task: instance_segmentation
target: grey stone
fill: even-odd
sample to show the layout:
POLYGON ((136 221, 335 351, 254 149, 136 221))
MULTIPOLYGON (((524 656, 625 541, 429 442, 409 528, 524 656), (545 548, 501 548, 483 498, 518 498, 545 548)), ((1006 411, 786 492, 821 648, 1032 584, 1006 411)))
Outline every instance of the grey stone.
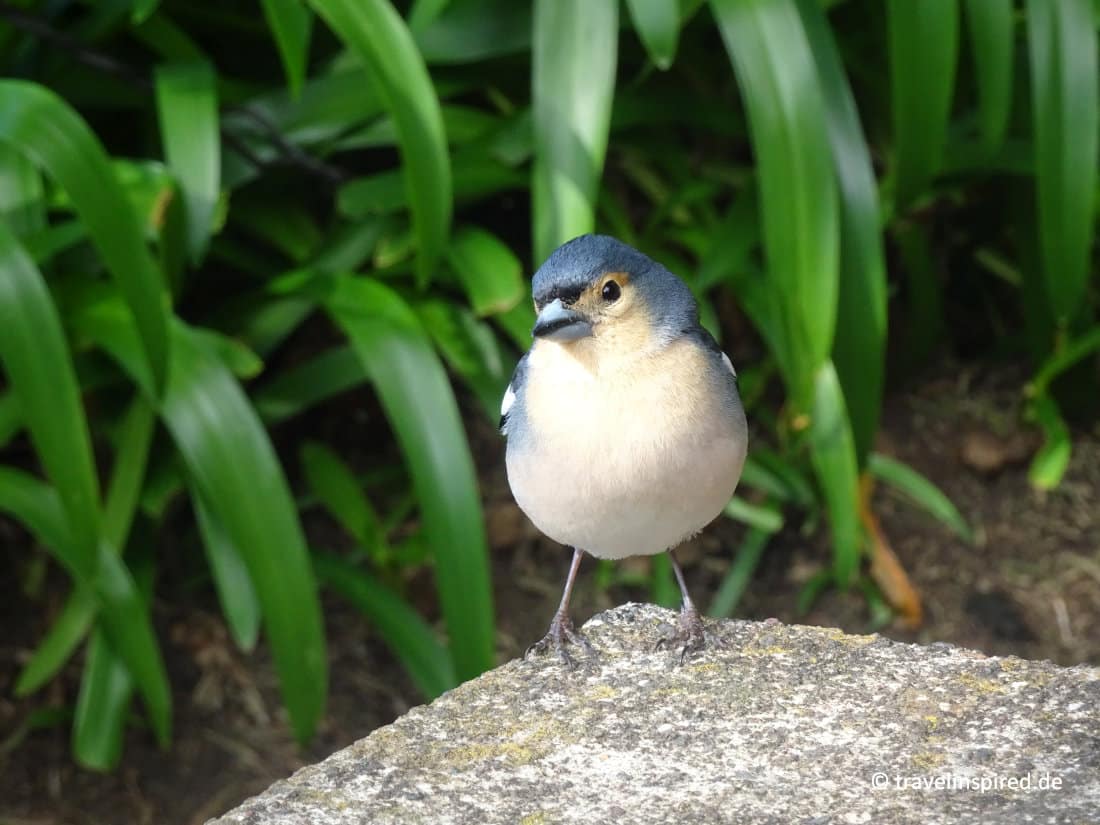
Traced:
POLYGON ((945 645, 919 646, 821 628, 738 621, 714 622, 710 628, 726 642, 677 666, 675 653, 653 647, 674 614, 654 606, 629 604, 593 617, 584 630, 600 653, 599 664, 568 672, 555 657, 513 661, 454 690, 314 766, 305 768, 222 817, 215 825, 349 825, 353 823, 732 823, 815 823, 1100 823, 1100 669, 993 657, 945 645))

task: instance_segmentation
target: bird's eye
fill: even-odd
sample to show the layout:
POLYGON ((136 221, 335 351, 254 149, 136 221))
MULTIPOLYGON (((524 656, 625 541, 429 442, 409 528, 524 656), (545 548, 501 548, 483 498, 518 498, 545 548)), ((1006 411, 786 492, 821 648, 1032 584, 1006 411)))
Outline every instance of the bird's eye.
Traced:
POLYGON ((609 303, 615 302, 621 295, 621 289, 618 283, 613 280, 609 280, 603 285, 602 292, 602 296, 603 300, 609 303))

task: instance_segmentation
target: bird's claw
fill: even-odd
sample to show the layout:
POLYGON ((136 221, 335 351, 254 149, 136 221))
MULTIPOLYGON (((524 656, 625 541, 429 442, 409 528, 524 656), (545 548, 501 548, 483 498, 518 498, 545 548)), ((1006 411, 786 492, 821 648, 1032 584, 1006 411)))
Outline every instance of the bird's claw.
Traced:
POLYGON ((541 654, 552 648, 557 652, 560 659, 571 670, 576 670, 576 663, 567 650, 567 644, 573 644, 583 648, 589 659, 594 661, 598 659, 597 653, 585 636, 575 629, 571 619, 565 613, 556 613, 551 623, 547 634, 540 640, 531 645, 524 654, 525 659, 533 653, 541 654))
POLYGON ((688 655, 702 650, 709 645, 713 646, 720 645, 720 641, 707 632, 697 609, 693 607, 689 608, 685 607, 681 609, 677 627, 656 642, 655 650, 679 648, 678 664, 683 665, 688 655))

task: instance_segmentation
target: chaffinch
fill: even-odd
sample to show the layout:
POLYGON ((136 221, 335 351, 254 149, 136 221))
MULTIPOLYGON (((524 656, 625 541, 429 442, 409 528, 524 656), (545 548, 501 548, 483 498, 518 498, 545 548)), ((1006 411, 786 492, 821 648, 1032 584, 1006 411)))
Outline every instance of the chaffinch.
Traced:
POLYGON ((572 667, 566 644, 578 645, 594 655, 591 645, 574 627, 568 613, 570 594, 584 553, 607 559, 669 552, 683 600, 678 628, 662 642, 682 647, 680 657, 704 646, 703 625, 672 550, 710 523, 729 502, 739 480, 747 449, 747 426, 731 362, 699 322, 697 305, 687 285, 667 269, 630 246, 608 236, 584 235, 556 249, 532 278, 536 318, 531 349, 520 359, 502 403, 501 429, 507 438, 506 460, 509 483, 518 505, 546 536, 575 549, 562 598, 547 634, 527 652, 553 649, 572 667))

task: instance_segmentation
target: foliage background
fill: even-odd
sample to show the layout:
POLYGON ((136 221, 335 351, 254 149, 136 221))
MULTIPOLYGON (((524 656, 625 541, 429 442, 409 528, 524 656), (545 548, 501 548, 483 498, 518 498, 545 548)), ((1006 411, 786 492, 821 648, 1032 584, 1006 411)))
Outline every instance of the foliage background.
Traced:
MULTIPOLYGON (((735 357, 756 438, 742 489, 726 511, 748 527, 711 612, 731 613, 770 537, 793 517, 831 530, 833 556, 803 592, 806 603, 825 587, 861 585, 869 598, 916 619, 921 608, 867 522, 866 478, 891 482, 966 538, 970 531, 952 504, 913 470, 873 451, 886 374, 899 383, 947 348, 1028 359, 1035 378, 1020 390, 1046 441, 1030 467, 1037 488, 1057 486, 1072 451, 1068 420, 1096 420, 1094 237, 1097 147, 1096 11, 1090 0, 911 0, 820 2, 812 0, 417 0, 276 0, 199 4, 162 0, 0 3, 0 348, 5 384, 0 400, 0 507, 24 526, 72 584, 67 601, 16 682, 17 695, 39 691, 82 649, 84 676, 73 719, 72 754, 82 765, 107 770, 118 762, 132 698, 162 744, 171 741, 170 686, 149 614, 166 514, 189 507, 206 552, 203 584, 214 587, 235 643, 248 650, 266 633, 296 736, 308 740, 324 710, 327 665, 318 587, 328 587, 366 612, 426 697, 493 666, 493 609, 480 496, 455 392, 492 419, 516 356, 529 342, 528 274, 558 243, 595 228, 622 237, 684 276, 701 300, 703 319, 735 357), (271 438, 319 404, 362 383, 372 387, 401 456, 360 477, 322 440, 278 456, 271 438), (307 544, 299 513, 318 506, 328 511, 357 548, 349 554, 307 544), (441 622, 434 626, 407 598, 411 572, 433 569, 441 622), (305 480, 295 497, 287 473, 305 480)), ((30 583, 47 558, 36 553, 15 572, 30 583)), ((667 599, 667 570, 654 568, 653 597, 667 599)))

